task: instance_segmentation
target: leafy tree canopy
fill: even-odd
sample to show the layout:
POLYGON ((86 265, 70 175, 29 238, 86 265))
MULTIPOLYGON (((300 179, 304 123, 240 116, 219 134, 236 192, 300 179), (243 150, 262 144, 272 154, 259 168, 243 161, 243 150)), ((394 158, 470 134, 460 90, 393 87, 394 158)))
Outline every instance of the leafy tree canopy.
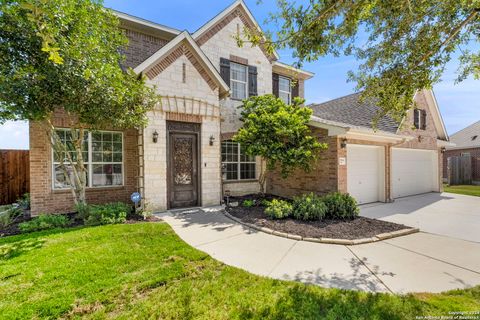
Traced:
POLYGON ((235 141, 239 142, 249 155, 261 156, 267 162, 267 169, 271 170, 278 166, 284 178, 295 168, 301 168, 307 171, 310 170, 320 150, 327 148, 326 144, 321 143, 312 135, 308 126, 312 110, 302 106, 304 100, 296 97, 291 105, 286 105, 283 100, 272 95, 256 96, 246 99, 241 107, 241 119, 243 126, 234 137, 235 141))
POLYGON ((313 0, 296 2, 287 0, 278 0, 279 11, 272 14, 269 22, 279 24, 279 30, 274 36, 271 32, 264 35, 254 30, 245 30, 246 38, 238 36, 237 40, 240 45, 247 41, 257 44, 263 43, 269 50, 292 47, 299 66, 304 62, 314 61, 325 55, 353 55, 359 60, 363 62, 357 71, 349 73, 349 80, 356 81, 358 90, 364 90, 362 98, 374 98, 382 109, 382 114, 389 114, 399 121, 412 105, 412 99, 417 89, 430 88, 439 81, 447 62, 460 50, 458 82, 472 75, 476 79, 480 79, 480 51, 478 47, 480 40, 480 0, 411 0, 389 1, 355 0, 313 0), (477 48, 472 51, 464 47, 477 48), (368 39, 362 39, 365 33, 368 39))
POLYGON ((146 122, 145 112, 154 105, 155 99, 154 91, 145 85, 144 79, 134 74, 132 70, 124 71, 121 67, 123 57, 120 50, 127 44, 127 38, 118 27, 118 19, 97 0, 0 0, 0 123, 9 120, 47 120, 55 110, 63 108, 79 126, 87 126, 91 128, 114 127, 131 127, 140 125, 146 122))

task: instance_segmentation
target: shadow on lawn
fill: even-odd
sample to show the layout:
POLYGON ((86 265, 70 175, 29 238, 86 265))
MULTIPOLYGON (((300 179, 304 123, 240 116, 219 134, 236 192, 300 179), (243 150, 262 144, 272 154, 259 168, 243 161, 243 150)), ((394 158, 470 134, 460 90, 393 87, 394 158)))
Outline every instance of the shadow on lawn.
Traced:
POLYGON ((409 319, 413 319, 417 316, 425 315, 426 312, 424 303, 412 295, 407 295, 399 297, 387 294, 378 294, 364 293, 357 291, 348 291, 335 289, 331 290, 324 290, 319 292, 310 286, 295 285, 279 297, 275 304, 266 306, 259 310, 255 310, 242 309, 239 319, 358 319, 388 319, 392 320, 409 319))
POLYGON ((22 254, 42 247, 45 241, 44 239, 34 238, 32 239, 27 239, 5 244, 0 246, 0 260, 7 260, 21 255, 22 254))

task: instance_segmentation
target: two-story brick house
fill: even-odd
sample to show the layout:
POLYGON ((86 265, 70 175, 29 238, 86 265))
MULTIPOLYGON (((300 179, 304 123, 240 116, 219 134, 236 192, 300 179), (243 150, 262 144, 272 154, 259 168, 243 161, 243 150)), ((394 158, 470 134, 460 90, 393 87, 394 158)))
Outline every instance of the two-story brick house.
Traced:
MULTIPOLYGON (((304 97, 304 84, 313 74, 281 63, 277 54, 269 54, 263 47, 238 47, 233 35, 247 28, 260 28, 243 1, 238 0, 193 33, 177 30, 116 11, 130 44, 125 48, 126 64, 138 73, 143 73, 162 97, 155 109, 148 114, 149 124, 142 130, 138 130, 89 132, 86 141, 88 178, 87 201, 91 203, 114 201, 129 201, 130 193, 140 191, 148 208, 157 211, 180 207, 219 205, 226 190, 232 195, 259 192, 258 176, 264 167, 260 159, 245 155, 241 147, 230 139, 240 127, 238 105, 249 96, 273 93, 288 103, 295 96, 304 97)), ((272 173, 267 180, 267 191, 276 194, 290 196, 308 191, 323 193, 337 190, 352 193, 360 202, 387 201, 395 197, 421 192, 440 191, 440 142, 448 139, 433 94, 428 89, 417 93, 418 110, 407 115, 406 123, 414 122, 418 130, 410 130, 409 125, 399 126, 385 118, 378 132, 371 129, 375 106, 360 105, 350 96, 312 107, 314 111, 310 124, 320 139, 328 142, 330 149, 320 158, 315 170, 309 173, 297 172, 286 180, 272 173), (414 183, 410 180, 396 182, 396 174, 402 176, 414 176, 423 171, 424 185, 413 192, 402 192, 414 183), (417 171, 411 172, 401 163, 417 163, 417 171)), ((64 178, 53 155, 47 136, 38 123, 32 122, 30 126, 31 192, 32 213, 70 211, 74 202, 64 178)), ((68 126, 62 113, 58 112, 52 121, 59 130, 68 126)), ((68 131, 62 135, 68 141, 68 131)))

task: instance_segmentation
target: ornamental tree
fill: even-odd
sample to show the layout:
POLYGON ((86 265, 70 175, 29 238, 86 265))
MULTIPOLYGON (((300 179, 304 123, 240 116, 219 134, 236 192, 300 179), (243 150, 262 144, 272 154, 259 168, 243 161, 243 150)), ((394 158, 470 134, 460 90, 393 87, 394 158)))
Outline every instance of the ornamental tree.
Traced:
POLYGON ((241 119, 243 125, 234 137, 233 140, 241 144, 247 154, 253 156, 260 156, 266 163, 266 170, 260 173, 259 182, 261 191, 265 191, 265 182, 267 171, 278 167, 283 177, 287 177, 295 168, 300 168, 306 171, 310 171, 319 151, 327 148, 326 143, 321 143, 312 135, 308 125, 312 113, 311 109, 303 106, 304 100, 296 97, 291 104, 286 104, 283 100, 272 95, 252 96, 243 102, 241 109, 241 119))
POLYGON ((389 114, 398 120, 402 119, 406 111, 412 107, 413 97, 417 89, 430 88, 439 81, 447 63, 452 59, 457 59, 459 67, 457 82, 459 82, 470 76, 480 80, 480 0, 443 0, 429 1, 417 0, 383 1, 361 0, 319 0, 303 1, 277 0, 279 10, 271 15, 269 26, 275 23, 280 27, 275 33, 262 34, 255 30, 245 29, 246 37, 237 36, 237 41, 241 46, 245 41, 265 45, 269 50, 291 48, 299 66, 305 61, 310 62, 327 55, 353 55, 362 63, 358 70, 349 73, 349 80, 357 82, 357 90, 364 90, 361 98, 373 98, 381 108, 382 115, 389 114))
POLYGON ((54 151, 71 189, 76 204, 85 204, 86 173, 84 156, 85 146, 83 142, 86 130, 98 130, 104 128, 127 128, 140 127, 147 122, 146 112, 152 108, 157 100, 153 88, 146 86, 144 77, 121 67, 124 58, 120 50, 127 45, 127 38, 119 27, 119 20, 97 0, 0 0, 0 123, 9 120, 21 120, 38 121, 42 123, 50 139, 54 151), (71 143, 64 143, 56 132, 51 117, 56 112, 62 112, 70 125, 71 143))

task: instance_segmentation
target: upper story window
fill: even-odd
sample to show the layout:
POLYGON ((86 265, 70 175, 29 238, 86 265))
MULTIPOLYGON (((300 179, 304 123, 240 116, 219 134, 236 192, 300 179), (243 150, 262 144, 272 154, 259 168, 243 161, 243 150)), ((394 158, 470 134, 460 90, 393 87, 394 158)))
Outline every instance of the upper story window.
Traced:
POLYGON ((222 164, 224 167, 224 180, 241 180, 256 179, 256 166, 255 157, 247 155, 244 150, 239 143, 229 140, 222 142, 222 164))
POLYGON ((290 104, 291 102, 291 83, 290 79, 282 76, 280 76, 279 79, 279 98, 281 98, 286 104, 290 104))
POLYGON ((234 99, 242 100, 247 98, 248 94, 248 83, 247 78, 248 72, 248 68, 246 65, 230 62, 230 79, 231 97, 234 99))
MULTIPOLYGON (((87 174, 87 187, 123 186, 123 133, 119 132, 99 131, 94 132, 89 132, 85 133, 83 149, 83 157, 87 174)), ((68 179, 61 167, 61 156, 65 161, 63 161, 68 173, 70 180, 72 180, 74 173, 67 154, 57 155, 52 149, 53 155, 53 185, 54 189, 63 189, 69 187, 68 179)), ((57 132, 63 143, 65 143, 73 162, 76 161, 76 153, 74 150, 70 129, 58 129, 57 132)))
POLYGON ((416 129, 425 130, 426 130, 426 111, 422 109, 414 109, 414 125, 416 129))

